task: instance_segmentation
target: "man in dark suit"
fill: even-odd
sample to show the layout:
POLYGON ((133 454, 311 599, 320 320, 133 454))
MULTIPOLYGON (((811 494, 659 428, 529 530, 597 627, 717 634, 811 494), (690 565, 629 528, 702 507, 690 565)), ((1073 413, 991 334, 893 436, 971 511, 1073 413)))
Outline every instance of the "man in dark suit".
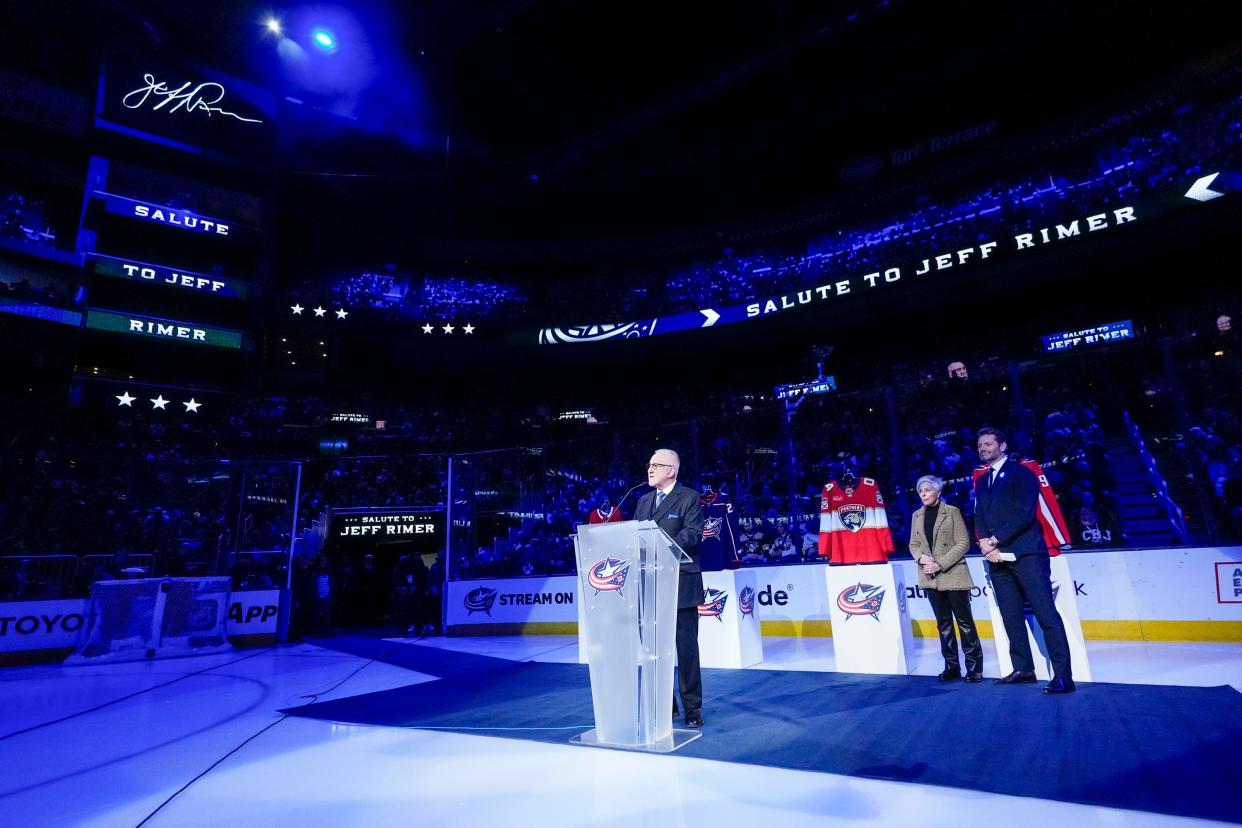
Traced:
POLYGON ((1036 514, 1039 495, 1039 483, 1033 472, 1016 462, 1008 462, 1006 437, 995 428, 983 428, 978 433, 977 447, 981 461, 990 468, 975 480, 975 528, 981 550, 988 561, 990 580, 1008 639, 1013 672, 993 682, 1004 685, 1036 682, 1034 663, 1027 635, 1023 605, 1029 603, 1043 631, 1055 677, 1042 691, 1047 694, 1062 694, 1074 691, 1068 642, 1063 622, 1056 609, 1051 587, 1049 555, 1036 514))
POLYGON ((680 463, 677 453, 668 449, 660 449, 653 454, 647 468, 648 484, 654 489, 639 499, 633 519, 654 521, 693 559, 680 565, 676 635, 679 687, 687 727, 702 727, 702 688, 698 639, 698 606, 703 603, 704 589, 698 555, 704 521, 703 510, 695 490, 677 483, 680 463))

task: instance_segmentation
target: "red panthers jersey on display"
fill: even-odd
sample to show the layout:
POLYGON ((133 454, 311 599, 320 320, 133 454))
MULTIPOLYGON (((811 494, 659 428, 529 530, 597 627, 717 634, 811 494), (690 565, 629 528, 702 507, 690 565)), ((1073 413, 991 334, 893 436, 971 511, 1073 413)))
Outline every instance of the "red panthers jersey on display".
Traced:
MULTIPOLYGON (((1043 470, 1035 460, 1023 459, 1020 464, 1034 473, 1039 483, 1039 501, 1037 507, 1037 515, 1049 553, 1053 556, 1059 555, 1063 547, 1068 548, 1071 543, 1069 531, 1054 492, 1043 470)), ((972 473, 972 483, 988 471, 989 466, 978 466, 972 473)))
POLYGON ((617 522, 622 520, 622 516, 619 508, 615 507, 611 507, 607 509, 597 508, 590 511, 588 519, 589 524, 598 524, 610 522, 617 522))
POLYGON ((894 547, 881 492, 874 479, 862 478, 852 487, 845 487, 834 480, 823 487, 819 539, 819 556, 827 558, 833 565, 887 562, 887 555, 894 547))

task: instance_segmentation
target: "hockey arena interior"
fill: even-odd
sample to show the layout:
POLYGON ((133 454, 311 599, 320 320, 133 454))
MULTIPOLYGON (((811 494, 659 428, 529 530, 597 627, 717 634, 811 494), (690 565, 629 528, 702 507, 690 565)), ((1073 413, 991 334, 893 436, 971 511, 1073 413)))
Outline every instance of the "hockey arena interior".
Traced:
POLYGON ((447 826, 970 825, 1184 826, 1242 824, 1242 40, 1227 3, 937 4, 882 0, 606 4, 541 0, 167 3, 49 0, 5 5, 0 70, 0 470, 0 823, 6 826, 437 825, 447 826))

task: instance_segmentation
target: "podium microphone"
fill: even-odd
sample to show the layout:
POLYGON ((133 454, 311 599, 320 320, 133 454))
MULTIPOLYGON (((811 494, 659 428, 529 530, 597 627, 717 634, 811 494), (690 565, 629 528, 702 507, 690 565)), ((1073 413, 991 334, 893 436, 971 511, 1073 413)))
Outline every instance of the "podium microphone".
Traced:
POLYGON ((617 507, 618 511, 630 494, 632 494, 636 490, 644 486, 649 485, 645 482, 641 482, 626 492, 618 503, 616 509, 617 507))

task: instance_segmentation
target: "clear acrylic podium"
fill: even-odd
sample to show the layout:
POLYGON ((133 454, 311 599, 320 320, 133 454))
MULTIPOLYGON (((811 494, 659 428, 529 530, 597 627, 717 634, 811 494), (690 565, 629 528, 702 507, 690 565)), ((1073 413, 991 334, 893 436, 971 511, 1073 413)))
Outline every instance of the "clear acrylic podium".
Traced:
POLYGON ((575 539, 579 593, 586 629, 581 638, 586 644, 596 728, 569 739, 575 744, 664 753, 673 751, 701 735, 699 731, 672 728, 672 716, 679 565, 685 554, 654 521, 628 521, 579 526, 575 539))

